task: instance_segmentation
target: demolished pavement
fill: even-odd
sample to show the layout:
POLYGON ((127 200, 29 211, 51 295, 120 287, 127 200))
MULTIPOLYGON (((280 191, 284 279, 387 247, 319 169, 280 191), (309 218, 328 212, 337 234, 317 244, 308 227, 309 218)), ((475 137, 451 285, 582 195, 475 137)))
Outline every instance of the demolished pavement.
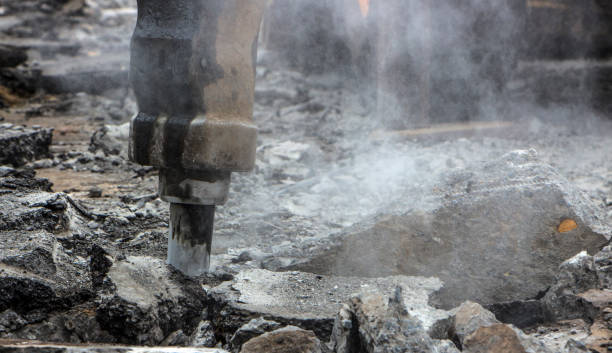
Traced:
POLYGON ((359 225, 334 237, 327 248, 309 252, 304 262, 287 267, 319 273, 366 276, 382 276, 400 274, 438 277, 446 284, 435 300, 448 309, 468 299, 485 304, 537 297, 551 285, 560 263, 584 249, 593 254, 602 248, 610 239, 610 231, 596 215, 587 198, 548 166, 539 163, 535 157, 535 151, 518 151, 482 165, 470 167, 445 176, 443 182, 434 186, 430 203, 440 203, 432 211, 419 209, 403 214, 382 215, 366 226, 359 225))
POLYGON ((40 12, 34 1, 0 1, 7 11, 8 37, 18 35, 21 45, 9 47, 13 57, 1 70, 10 95, 2 95, 4 124, 0 128, 3 158, 0 170, 0 352, 271 352, 284 350, 337 353, 411 351, 434 352, 607 352, 610 343, 612 252, 609 245, 612 199, 609 122, 574 123, 581 112, 559 110, 518 121, 499 135, 477 134, 468 138, 425 136, 382 142, 372 139, 372 109, 356 90, 343 87, 332 78, 312 78, 266 65, 258 66, 254 116, 260 132, 254 173, 234 175, 229 203, 218 210, 213 248, 213 273, 189 279, 165 264, 168 209, 156 193, 157 170, 127 162, 128 119, 135 111, 134 99, 125 87, 126 60, 109 60, 110 68, 90 66, 107 58, 128 57, 127 34, 135 14, 132 2, 108 1, 46 2, 45 8, 60 22, 45 20, 42 26, 53 40, 33 41, 32 22, 49 16, 40 12), (32 8, 34 18, 21 17, 18 7, 32 8), (80 65, 69 71, 64 61, 78 60, 80 65), (90 74, 105 80, 82 80, 90 74), (107 40, 99 44, 97 31, 107 40))
MULTIPOLYGON (((609 343, 604 338, 610 318, 610 246, 598 251, 606 243, 604 226, 580 212, 577 205, 588 211, 588 201, 550 168, 537 163, 532 152, 515 152, 483 166, 501 173, 510 167, 518 181, 524 180, 536 170, 542 178, 536 183, 511 184, 537 194, 539 186, 565 188, 551 193, 553 205, 561 210, 555 220, 570 218, 576 221, 576 228, 561 233, 557 221, 549 226, 554 237, 571 235, 580 241, 575 258, 547 268, 550 277, 540 296, 518 295, 511 303, 485 302, 493 313, 482 308, 465 312, 465 305, 448 311, 435 307, 444 284, 436 278, 402 276, 362 277, 342 277, 294 271, 278 272, 252 268, 254 261, 246 256, 243 263, 230 256, 225 257, 226 264, 217 263, 217 267, 230 270, 194 279, 188 279, 165 264, 162 251, 156 252, 158 257, 147 255, 149 247, 163 247, 164 238, 149 238, 145 246, 126 251, 114 239, 121 241, 121 234, 105 233, 116 224, 135 224, 152 216, 128 210, 104 214, 91 210, 67 194, 51 192, 48 180, 35 178, 33 171, 8 169, 0 184, 4 188, 2 222, 4 226, 1 265, 0 337, 6 338, 78 343, 97 342, 148 345, 172 344, 189 347, 203 341, 236 352, 246 345, 246 351, 256 351, 273 341, 260 340, 247 346, 249 341, 285 326, 295 326, 312 333, 299 337, 316 337, 320 351, 355 352, 378 352, 377 347, 412 347, 417 351, 482 351, 492 336, 508 341, 503 351, 520 351, 535 346, 542 352, 555 350, 546 346, 566 348, 581 342, 586 347, 598 347, 609 343), (563 336, 552 338, 545 333, 547 326, 565 320, 582 320, 584 329, 580 342, 563 336), (538 308, 520 319, 536 324, 525 328, 528 335, 512 325, 517 318, 510 314, 523 304, 538 308), (264 318, 267 323, 243 340, 233 337, 264 318), (591 246, 592 256, 582 249, 591 246)), ((443 199, 472 183, 472 194, 497 193, 505 188, 484 188, 478 193, 478 186, 460 170, 449 175, 455 187, 439 192, 443 199)), ((466 299, 481 300, 469 297, 472 292, 465 292, 466 299)), ((166 225, 160 220, 158 228, 166 225)))

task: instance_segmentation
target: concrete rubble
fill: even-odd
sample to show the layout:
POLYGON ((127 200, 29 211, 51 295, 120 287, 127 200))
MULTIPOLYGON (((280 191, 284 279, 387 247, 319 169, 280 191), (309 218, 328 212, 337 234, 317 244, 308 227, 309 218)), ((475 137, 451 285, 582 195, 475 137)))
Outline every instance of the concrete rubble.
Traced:
POLYGON ((552 351, 546 348, 542 343, 525 338, 521 332, 508 325, 500 324, 495 324, 490 326, 481 327, 467 337, 463 342, 463 351, 473 353, 482 353, 486 352, 495 353, 501 352, 518 353, 534 352, 543 353, 552 353, 552 351))
POLYGON ((405 293, 404 287, 398 285, 388 293, 375 291, 365 292, 350 299, 348 304, 343 305, 336 319, 330 345, 333 350, 340 353, 372 352, 393 352, 399 349, 408 352, 446 352, 451 353, 458 352, 457 348, 450 342, 433 339, 431 336, 438 336, 440 328, 427 322, 427 318, 411 312, 414 308, 409 301, 412 293, 405 293))
POLYGON ((0 68, 9 67, 13 67, 17 66, 21 64, 27 60, 27 55, 25 51, 21 48, 8 45, 0 45, 0 68))
POLYGON ((229 342, 231 347, 232 351, 239 351, 244 343, 252 338, 256 337, 270 331, 272 331, 280 327, 282 325, 274 321, 266 320, 262 317, 250 320, 249 322, 242 326, 234 333, 229 342))
POLYGON ((99 150, 103 151, 107 155, 120 155, 125 159, 127 159, 127 150, 126 145, 129 135, 129 123, 118 125, 105 125, 94 133, 91 138, 89 149, 90 152, 95 152, 99 150))
MULTIPOLYGON (((102 341, 109 344, 153 345, 150 351, 164 352, 164 346, 210 347, 211 350, 239 352, 248 341, 256 341, 247 349, 272 349, 269 339, 274 331, 292 325, 310 333, 295 336, 295 328, 280 333, 312 344, 303 350, 325 352, 383 351, 392 347, 411 347, 425 352, 485 351, 492 340, 503 340, 506 351, 579 352, 609 346, 610 246, 601 249, 609 234, 597 203, 529 152, 513 152, 476 168, 457 159, 442 179, 420 186, 437 190, 417 199, 411 208, 398 202, 385 217, 383 208, 344 220, 372 219, 343 225, 325 224, 318 238, 308 236, 289 242, 296 226, 307 229, 309 218, 273 208, 253 217, 265 217, 273 238, 249 233, 249 223, 233 224, 228 210, 221 210, 213 274, 189 280, 164 263, 167 210, 155 193, 154 171, 139 169, 122 158, 123 127, 100 129, 84 144, 84 151, 52 154, 51 159, 32 162, 24 167, 0 167, 0 192, 3 212, 0 212, 0 338, 58 342, 38 349, 76 351, 62 346, 102 341), (529 262, 528 252, 513 250, 513 277, 501 272, 503 262, 492 267, 488 281, 506 277, 506 284, 524 277, 515 274, 543 276, 548 282, 529 280, 525 292, 493 292, 490 301, 480 294, 488 293, 482 279, 474 279, 464 291, 450 270, 464 274, 470 267, 450 268, 449 272, 431 269, 430 277, 399 276, 392 265, 408 266, 405 255, 400 261, 389 256, 363 262, 369 267, 352 260, 366 254, 358 246, 386 254, 386 248, 367 241, 365 235, 373 229, 397 241, 412 233, 411 244, 422 238, 412 257, 423 261, 435 259, 436 252, 424 252, 426 249, 445 250, 439 242, 444 234, 452 234, 440 220, 450 217, 455 223, 452 229, 464 232, 466 244, 452 243, 458 249, 470 250, 468 244, 482 252, 490 248, 479 246, 477 235, 483 238, 486 229, 497 229, 498 234, 524 235, 535 228, 537 243, 554 255, 544 267, 529 262), (57 192, 49 181, 34 174, 57 169, 108 176, 118 170, 132 182, 124 182, 121 199, 107 189, 57 192), (513 222, 507 222, 501 208, 514 204, 533 205, 529 212, 538 212, 537 220, 526 218, 527 211, 516 207, 513 222), (456 226, 488 204, 491 222, 469 223, 465 229, 456 226), (233 227, 254 239, 242 238, 238 243, 224 236, 233 227), (453 299, 441 309, 435 307, 445 298, 444 290, 455 285, 453 299), (465 303, 457 309, 465 298, 484 305, 465 303), (346 251, 338 253, 337 244, 344 244, 346 251), (261 246, 244 247, 244 240, 261 246), (279 273, 264 268, 290 269, 279 273)), ((259 150, 261 169, 249 177, 238 176, 234 201, 249 207, 249 197, 267 192, 284 183, 290 187, 280 190, 285 201, 299 202, 304 181, 320 185, 326 176, 299 169, 325 159, 318 145, 306 141, 269 143, 259 150), (256 186, 263 174, 274 182, 256 186)), ((30 348, 13 348, 16 343, 0 343, 0 349, 31 351, 33 343, 22 343, 30 348)), ((470 150, 472 146, 458 141, 446 150, 457 148, 459 154, 470 150)), ((339 180, 356 170, 350 167, 333 177, 339 180)), ((100 348, 126 352, 142 348, 100 348)), ((395 194, 405 200, 409 188, 395 194)))
MULTIPOLYGON (((310 352, 333 353, 390 352, 520 352, 603 353, 612 349, 612 187, 611 122, 593 117, 592 111, 554 107, 512 112, 520 116, 494 132, 451 135, 417 134, 380 141, 371 137, 382 128, 373 117, 374 107, 360 87, 333 75, 311 76, 278 68, 272 56, 259 56, 253 116, 259 128, 256 169, 251 173, 234 175, 229 200, 216 214, 211 274, 189 279, 166 264, 168 207, 157 195, 158 170, 127 161, 128 120, 136 111, 136 103, 126 84, 129 35, 136 17, 134 0, 0 0, 0 353, 7 352, 310 352)), ((585 88, 600 74, 610 72, 610 63, 522 63, 508 92, 535 95, 530 100, 547 96, 554 102, 598 102, 597 110, 609 109, 599 94, 585 98, 580 91, 558 90, 578 82, 585 88), (523 89, 544 78, 540 91, 523 89)))
POLYGON ((411 313, 423 320, 423 326, 428 331, 436 321, 448 315, 443 311, 434 309, 427 304, 429 294, 440 288, 441 284, 437 279, 431 278, 395 276, 384 278, 331 277, 299 272, 274 272, 263 270, 248 270, 239 273, 233 280, 210 289, 207 294, 214 304, 209 310, 208 315, 219 332, 232 333, 252 319, 262 317, 286 325, 295 325, 315 332, 317 336, 327 341, 331 335, 334 319, 342 303, 350 297, 351 293, 368 288, 384 290, 392 290, 398 285, 404 285, 407 299, 411 306, 411 313))
POLYGON ((610 333, 610 314, 612 302, 612 291, 601 279, 605 280, 608 276, 607 271, 607 266, 593 261, 593 258, 609 258, 610 247, 608 246, 594 256, 590 256, 582 252, 561 264, 554 284, 550 287, 544 296, 538 300, 531 300, 526 302, 502 303, 490 306, 498 319, 507 323, 530 324, 521 326, 531 330, 530 336, 540 339, 552 351, 559 351, 563 349, 569 352, 581 346, 597 352, 605 352, 612 342, 610 333))
POLYGON ((266 333, 251 339, 242 345, 241 353, 273 353, 277 352, 314 353, 322 353, 321 343, 315 334, 311 331, 306 331, 294 326, 285 326, 285 327, 266 333))
POLYGON ((455 336, 462 345, 465 339, 465 338, 473 333, 481 327, 494 325, 500 323, 496 318, 495 315, 478 304, 470 301, 462 303, 456 310, 453 310, 453 316, 451 330, 450 334, 455 336))
POLYGON ((586 252, 582 252, 561 264, 556 278, 556 282, 547 292, 542 301, 552 320, 556 321, 566 319, 589 318, 593 319, 593 314, 594 307, 588 307, 592 304, 580 295, 591 290, 600 289, 598 274, 594 264, 593 257, 586 254, 586 252))
POLYGON ((451 326, 448 332, 453 341, 465 352, 538 352, 546 353, 547 352, 553 353, 545 344, 536 338, 528 336, 514 326, 503 324, 495 318, 494 314, 484 308, 476 303, 467 301, 452 311, 453 315, 451 322, 451 326))
POLYGON ((108 289, 100 289, 99 304, 96 311, 96 317, 103 327, 117 337, 119 342, 125 343, 132 342, 145 345, 153 345, 159 343, 179 329, 185 332, 192 332, 201 319, 201 313, 204 308, 203 292, 197 283, 186 280, 180 280, 173 277, 164 261, 154 258, 129 256, 125 260, 115 262, 108 270, 107 276, 100 285, 108 289))
POLYGON ((433 187, 434 195, 430 200, 434 210, 414 208, 408 212, 400 210, 398 214, 382 214, 370 221, 336 235, 326 247, 321 247, 320 254, 310 250, 308 258, 288 267, 319 273, 333 273, 346 275, 381 276, 401 274, 439 277, 445 284, 435 300, 447 309, 469 299, 485 304, 528 298, 535 298, 552 284, 559 264, 584 249, 593 255, 610 240, 610 228, 599 219, 587 198, 549 166, 539 162, 532 151, 516 151, 490 162, 472 166, 446 175, 443 181, 433 187))
POLYGON ((49 148, 51 144, 53 130, 38 127, 35 129, 18 126, 8 123, 0 124, 0 164, 9 164, 15 166, 21 166, 31 161, 48 157, 50 156, 49 148))

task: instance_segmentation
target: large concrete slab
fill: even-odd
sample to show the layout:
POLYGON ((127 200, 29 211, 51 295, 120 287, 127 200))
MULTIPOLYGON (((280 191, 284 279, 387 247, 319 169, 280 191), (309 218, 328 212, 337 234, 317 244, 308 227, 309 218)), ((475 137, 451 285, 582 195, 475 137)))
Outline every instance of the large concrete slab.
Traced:
POLYGON ((441 282, 435 278, 396 276, 381 278, 366 278, 326 276, 297 272, 284 272, 280 273, 257 269, 240 272, 234 279, 209 290, 209 318, 220 334, 231 334, 251 319, 261 317, 287 325, 293 325, 313 331, 324 341, 329 340, 334 320, 342 303, 348 300, 354 293, 372 290, 385 293, 394 293, 396 287, 402 287, 404 300, 410 314, 420 321, 425 330, 431 329, 436 322, 448 316, 447 312, 428 306, 429 295, 440 288, 441 282))
MULTIPOLYGON (((334 237, 331 246, 319 248, 319 255, 289 267, 316 273, 367 276, 372 277, 401 274, 439 277, 445 284, 444 288, 436 294, 435 302, 449 309, 466 300, 473 300, 483 304, 539 297, 552 283, 559 264, 582 250, 593 254, 606 244, 609 238, 609 228, 597 216, 598 212, 586 197, 549 166, 538 162, 533 151, 517 151, 491 162, 477 165, 447 175, 442 183, 434 187, 435 199, 438 204, 432 211, 408 211, 402 214, 382 215, 371 222, 358 225, 334 237)), ((406 195, 406 209, 410 210, 410 196, 406 195)))

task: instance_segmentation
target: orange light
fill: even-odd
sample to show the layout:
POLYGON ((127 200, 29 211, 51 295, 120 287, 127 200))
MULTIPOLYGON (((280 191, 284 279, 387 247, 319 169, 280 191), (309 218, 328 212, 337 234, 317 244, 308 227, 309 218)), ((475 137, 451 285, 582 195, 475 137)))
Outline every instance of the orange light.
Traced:
POLYGON ((364 18, 368 16, 369 10, 369 0, 358 0, 359 5, 361 12, 361 13, 364 18))

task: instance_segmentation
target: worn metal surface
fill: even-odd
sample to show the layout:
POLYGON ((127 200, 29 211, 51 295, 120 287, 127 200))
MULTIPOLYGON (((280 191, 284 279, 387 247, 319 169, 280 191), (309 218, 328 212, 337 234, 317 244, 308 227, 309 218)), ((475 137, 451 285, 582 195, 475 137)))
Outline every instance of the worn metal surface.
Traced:
POLYGON ((168 240, 168 262, 185 274, 191 276, 197 276, 207 271, 210 263, 210 254, 213 231, 215 205, 192 205, 176 203, 172 203, 170 207, 170 232, 168 240))
POLYGON ((227 199, 230 182, 230 172, 209 173, 193 176, 183 170, 161 169, 159 175, 159 194, 161 199, 167 202, 200 205, 211 205, 224 204, 227 199))
POLYGON ((138 1, 139 10, 138 20, 132 40, 131 80, 139 106, 139 113, 132 119, 130 151, 130 158, 141 164, 169 168, 202 171, 210 170, 247 171, 253 167, 256 142, 256 128, 252 120, 256 44, 261 14, 263 10, 264 1, 233 0, 229 1, 153 1, 138 1))

